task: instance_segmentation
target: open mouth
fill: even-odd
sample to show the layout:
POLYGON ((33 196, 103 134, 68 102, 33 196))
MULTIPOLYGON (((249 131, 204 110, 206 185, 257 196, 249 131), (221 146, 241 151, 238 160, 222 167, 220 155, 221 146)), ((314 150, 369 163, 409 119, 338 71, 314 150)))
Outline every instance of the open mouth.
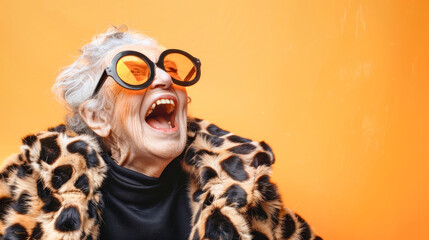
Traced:
POLYGON ((165 130, 174 129, 176 126, 175 116, 176 110, 176 102, 172 99, 166 98, 162 98, 156 100, 149 108, 145 116, 145 121, 153 128, 161 130, 165 130))

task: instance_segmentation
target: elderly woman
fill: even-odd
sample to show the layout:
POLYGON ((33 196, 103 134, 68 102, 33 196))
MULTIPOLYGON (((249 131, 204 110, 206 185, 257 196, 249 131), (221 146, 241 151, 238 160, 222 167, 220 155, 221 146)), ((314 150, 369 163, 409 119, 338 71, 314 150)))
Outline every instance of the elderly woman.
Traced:
POLYGON ((196 83, 201 76, 200 61, 188 53, 177 49, 166 49, 151 38, 118 27, 97 36, 83 48, 82 55, 61 73, 53 89, 64 101, 69 112, 67 124, 24 137, 21 152, 6 160, 0 174, 0 233, 3 239, 228 239, 319 239, 300 216, 283 207, 275 185, 270 182, 270 167, 274 160, 274 156, 269 146, 263 142, 256 142, 237 136, 203 120, 187 117, 187 87, 196 83))

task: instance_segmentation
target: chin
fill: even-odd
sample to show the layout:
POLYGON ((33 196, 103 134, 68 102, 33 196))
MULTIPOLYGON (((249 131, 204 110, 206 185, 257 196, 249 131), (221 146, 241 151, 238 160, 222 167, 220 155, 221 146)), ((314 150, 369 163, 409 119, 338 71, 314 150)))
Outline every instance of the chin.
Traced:
POLYGON ((176 139, 166 139, 159 141, 154 141, 149 144, 151 145, 146 148, 152 153, 150 154, 154 156, 161 159, 170 160, 174 159, 182 153, 185 147, 186 141, 186 137, 180 137, 176 139))

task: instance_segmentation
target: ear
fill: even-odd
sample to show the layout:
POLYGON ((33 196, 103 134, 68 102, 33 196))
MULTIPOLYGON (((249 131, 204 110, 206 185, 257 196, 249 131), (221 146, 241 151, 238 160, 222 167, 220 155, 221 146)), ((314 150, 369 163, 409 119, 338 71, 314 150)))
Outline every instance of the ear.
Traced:
POLYGON ((105 137, 109 136, 111 129, 111 125, 107 118, 107 114, 105 112, 95 111, 93 104, 92 104, 94 100, 90 99, 82 103, 79 107, 79 113, 81 117, 85 122, 88 127, 92 129, 95 133, 101 137, 105 137))

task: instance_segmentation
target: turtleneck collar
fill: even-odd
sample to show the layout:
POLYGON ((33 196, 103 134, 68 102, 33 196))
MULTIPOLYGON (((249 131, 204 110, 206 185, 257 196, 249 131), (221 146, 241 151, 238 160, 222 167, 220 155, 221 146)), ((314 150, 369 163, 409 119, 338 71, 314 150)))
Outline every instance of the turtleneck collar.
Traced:
POLYGON ((182 169, 178 158, 174 159, 164 170, 159 178, 150 177, 140 173, 120 166, 107 154, 101 155, 108 166, 108 172, 107 177, 101 189, 105 205, 103 216, 103 223, 100 231, 101 239, 105 240, 122 239, 132 240, 151 239, 186 239, 189 237, 191 222, 191 212, 188 194, 188 180, 187 176, 182 169))

